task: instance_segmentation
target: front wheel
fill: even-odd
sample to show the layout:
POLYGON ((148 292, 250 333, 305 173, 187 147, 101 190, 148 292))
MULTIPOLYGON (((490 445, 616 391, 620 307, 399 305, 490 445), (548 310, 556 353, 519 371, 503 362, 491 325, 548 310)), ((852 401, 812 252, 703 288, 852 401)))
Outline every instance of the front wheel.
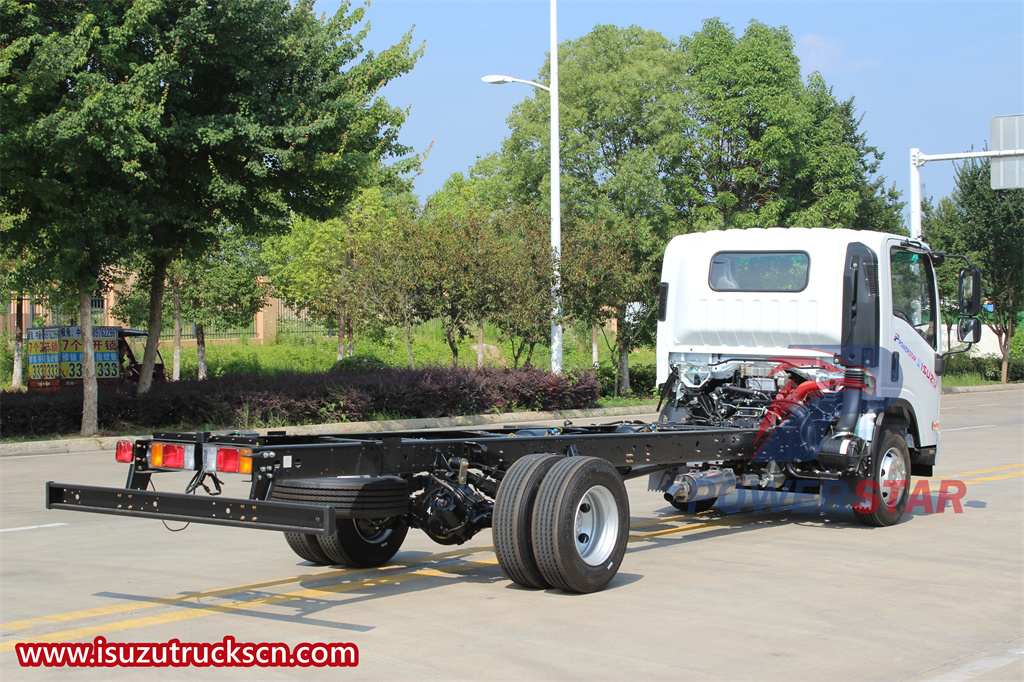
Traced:
POLYGON ((858 479, 855 494, 857 498, 853 508, 858 520, 865 525, 878 527, 894 525, 901 518, 909 500, 910 486, 910 457, 905 437, 902 432, 892 429, 887 429, 882 432, 880 440, 871 455, 866 476, 858 479))

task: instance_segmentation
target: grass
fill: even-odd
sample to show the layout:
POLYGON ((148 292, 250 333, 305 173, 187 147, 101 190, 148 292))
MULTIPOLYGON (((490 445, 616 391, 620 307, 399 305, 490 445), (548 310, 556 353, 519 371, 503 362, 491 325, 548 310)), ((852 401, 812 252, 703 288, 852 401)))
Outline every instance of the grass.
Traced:
POLYGON ((601 397, 597 402, 597 408, 604 408, 629 407, 643 407, 657 405, 657 399, 652 397, 601 397))
MULTIPOLYGON (((242 373, 268 376, 284 372, 302 372, 319 373, 328 371, 337 360, 337 337, 280 334, 277 343, 263 345, 249 344, 243 339, 236 343, 209 344, 206 352, 208 371, 211 376, 216 377, 242 373)), ((425 324, 416 336, 413 345, 413 352, 418 367, 430 365, 452 366, 452 354, 443 336, 425 324)), ((404 346, 399 338, 372 339, 356 336, 354 349, 356 354, 376 357, 393 367, 405 367, 409 364, 404 346)), ((563 366, 569 370, 591 367, 590 330, 569 327, 565 329, 563 348, 563 366)), ((484 360, 487 366, 512 366, 512 352, 509 343, 501 341, 490 327, 486 325, 484 343, 492 348, 484 360)), ((181 353, 181 379, 195 379, 198 375, 198 363, 195 347, 183 347, 181 353)), ((476 337, 463 339, 459 344, 459 367, 475 368, 477 363, 476 337)), ((534 351, 531 364, 536 367, 547 368, 550 362, 550 347, 538 344, 534 351)), ((630 364, 654 364, 654 349, 639 349, 631 353, 630 364)), ((172 347, 165 341, 160 347, 167 374, 171 375, 172 347)), ((611 363, 611 353, 601 340, 598 354, 602 363, 611 363)))
POLYGON ((942 377, 942 383, 943 387, 961 387, 985 385, 993 385, 1000 384, 1000 381, 987 380, 979 373, 966 373, 962 374, 948 374, 942 377))

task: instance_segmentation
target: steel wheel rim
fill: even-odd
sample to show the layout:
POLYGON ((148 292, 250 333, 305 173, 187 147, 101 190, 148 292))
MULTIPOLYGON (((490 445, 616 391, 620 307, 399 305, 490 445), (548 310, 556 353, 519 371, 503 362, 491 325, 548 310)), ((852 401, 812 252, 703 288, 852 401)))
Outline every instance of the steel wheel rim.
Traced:
POLYGON ((619 521, 618 508, 613 494, 608 488, 598 485, 588 489, 578 503, 574 521, 574 537, 576 549, 584 563, 591 566, 597 566, 608 560, 614 551, 619 529, 619 521))
POLYGON ((879 475, 880 493, 883 504, 890 508, 894 508, 898 505, 906 491, 908 477, 905 463, 898 448, 889 448, 883 455, 880 462, 879 475))
POLYGON ((392 531, 390 519, 355 519, 354 525, 357 532, 362 539, 367 542, 373 544, 379 544, 383 542, 391 535, 392 531))

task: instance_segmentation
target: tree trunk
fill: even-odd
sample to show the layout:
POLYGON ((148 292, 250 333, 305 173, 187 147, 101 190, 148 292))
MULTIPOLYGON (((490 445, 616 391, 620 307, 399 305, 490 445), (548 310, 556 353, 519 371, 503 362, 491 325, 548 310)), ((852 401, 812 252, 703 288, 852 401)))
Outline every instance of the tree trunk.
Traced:
POLYGON ((619 372, 621 376, 621 395, 628 395, 631 391, 629 371, 628 361, 629 349, 619 348, 619 372))
POLYGON ((95 362, 95 353, 93 345, 93 333, 91 319, 91 296, 83 284, 79 284, 79 312, 82 342, 82 353, 83 407, 80 436, 91 436, 96 434, 98 430, 98 391, 95 362))
POLYGON ((19 387, 23 385, 24 331, 24 318, 23 299, 22 292, 19 292, 16 300, 15 313, 15 338, 14 359, 12 377, 12 387, 19 387))
POLYGON ((334 358, 339 361, 343 360, 345 357, 345 308, 343 307, 338 309, 338 348, 334 358))
POLYGON ((478 333, 477 356, 477 370, 482 369, 484 365, 484 320, 480 319, 478 322, 478 333))
POLYGON ((445 335, 447 342, 452 353, 453 358, 452 363, 452 367, 454 368, 458 367, 458 347, 457 342, 452 334, 448 333, 446 329, 445 335))
POLYGON ((198 380, 205 380, 208 375, 206 359, 205 332, 205 328, 203 324, 197 323, 196 328, 197 357, 198 371, 198 380))
POLYGON ((415 359, 412 350, 412 337, 413 333, 411 324, 407 322, 404 326, 404 333, 402 339, 410 364, 410 368, 415 370, 416 366, 415 359))
POLYGON ((346 349, 347 357, 354 357, 354 323, 352 315, 346 315, 346 349))
POLYGON ((150 295, 150 311, 147 341, 137 389, 138 394, 146 393, 152 386, 162 324, 162 308, 168 259, 163 258, 154 262, 154 271, 150 295))
POLYGON ((514 364, 512 369, 519 369, 519 360, 523 352, 526 348, 526 339, 522 340, 518 345, 514 336, 511 340, 511 348, 514 364))
POLYGON ((595 370, 599 369, 599 347, 598 343, 599 337, 599 326, 595 324, 592 327, 592 363, 595 370))
POLYGON ((181 324, 181 312, 180 293, 177 287, 174 285, 173 298, 173 321, 174 329, 173 352, 172 380, 176 381, 180 380, 181 346, 182 331, 181 324))
POLYGON ((1010 354, 1010 349, 1011 335, 1007 333, 1000 340, 1000 349, 1002 357, 1001 370, 1001 383, 1006 384, 1008 383, 1008 374, 1010 354))

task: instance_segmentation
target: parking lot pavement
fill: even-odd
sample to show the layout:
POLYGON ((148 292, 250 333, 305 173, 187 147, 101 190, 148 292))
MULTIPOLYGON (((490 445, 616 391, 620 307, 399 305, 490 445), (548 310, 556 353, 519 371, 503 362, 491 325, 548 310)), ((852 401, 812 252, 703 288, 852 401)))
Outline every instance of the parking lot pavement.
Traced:
MULTIPOLYGON (((621 570, 606 590, 588 596, 513 587, 496 564, 488 531, 461 546, 438 546, 414 530, 391 566, 365 570, 316 567, 294 556, 278 533, 194 525, 172 534, 159 521, 43 510, 44 481, 121 486, 126 471, 108 453, 32 454, 0 458, 2 621, 0 676, 4 679, 207 679, 472 678, 921 679, 1023 679, 1024 535, 1021 500, 1024 487, 1024 390, 944 396, 942 416, 943 446, 934 476, 920 481, 912 512, 892 528, 865 528, 853 522, 849 509, 820 510, 816 496, 771 497, 765 509, 753 508, 749 499, 725 498, 708 514, 682 516, 641 480, 630 481, 631 538, 621 570), (358 649, 358 666, 343 669, 207 667, 170 670, 118 667, 56 671, 19 665, 15 644, 33 642, 186 643, 219 643, 229 636, 239 643, 283 643, 294 652, 301 643, 347 643, 358 649), (936 504, 943 481, 965 492, 940 512, 936 504)), ((246 486, 232 480, 226 494, 244 494, 246 486)))

